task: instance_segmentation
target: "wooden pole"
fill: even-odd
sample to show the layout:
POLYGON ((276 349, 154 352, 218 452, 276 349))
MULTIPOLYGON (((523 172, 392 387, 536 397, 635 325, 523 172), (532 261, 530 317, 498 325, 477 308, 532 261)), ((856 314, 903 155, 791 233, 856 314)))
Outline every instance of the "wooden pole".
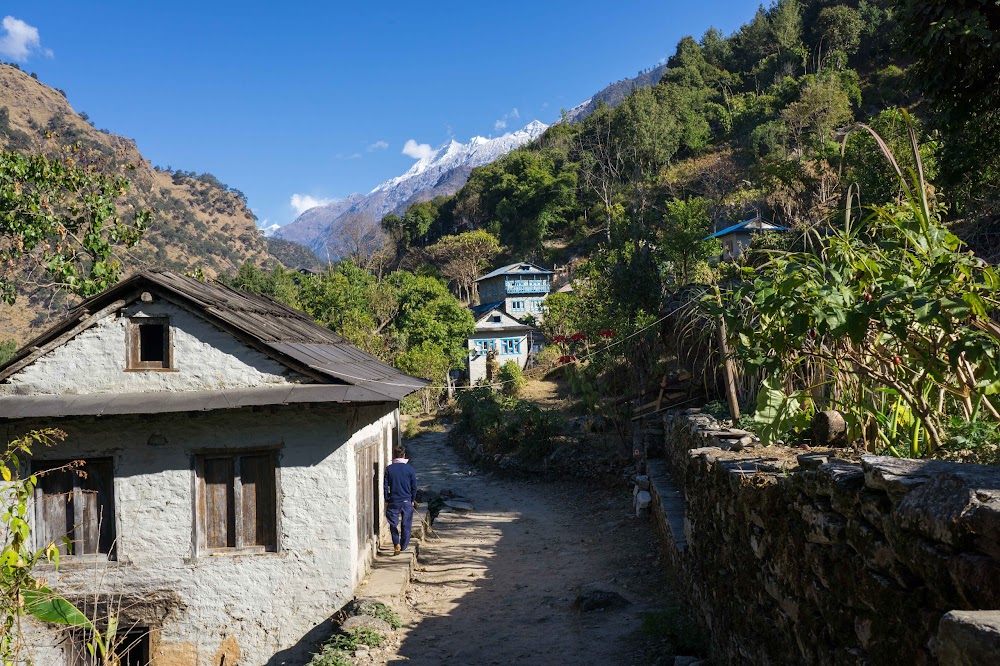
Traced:
MULTIPOLYGON (((717 318, 717 333, 719 349, 723 362, 723 370, 726 396, 731 416, 734 424, 740 419, 740 410, 736 387, 736 373, 735 364, 729 351, 727 340, 727 332, 724 319, 721 314, 717 318)), ((717 303, 721 309, 723 306, 720 292, 718 286, 714 288, 717 303)))

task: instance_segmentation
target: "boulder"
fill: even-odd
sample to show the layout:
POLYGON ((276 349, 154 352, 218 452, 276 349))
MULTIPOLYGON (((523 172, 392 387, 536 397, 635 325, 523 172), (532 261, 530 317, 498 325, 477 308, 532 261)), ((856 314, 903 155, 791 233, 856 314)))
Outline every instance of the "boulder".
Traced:
POLYGON ((812 446, 830 447, 834 448, 838 447, 842 448, 849 446, 846 421, 840 412, 833 410, 829 410, 816 413, 811 424, 812 446))
POLYGON ((340 629, 345 632, 360 628, 366 628, 376 630, 385 637, 392 633, 392 628, 386 621, 367 615, 356 615, 348 618, 342 623, 340 629))

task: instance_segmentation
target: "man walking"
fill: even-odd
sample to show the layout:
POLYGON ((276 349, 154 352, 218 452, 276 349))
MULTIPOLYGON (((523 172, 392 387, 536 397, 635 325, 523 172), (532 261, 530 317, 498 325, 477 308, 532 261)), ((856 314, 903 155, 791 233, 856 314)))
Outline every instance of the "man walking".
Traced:
POLYGON ((405 450, 401 445, 395 445, 393 452, 394 457, 391 464, 386 467, 384 475, 384 497, 386 504, 386 513, 394 546, 394 556, 407 548, 410 537, 417 484, 414 470, 408 463, 405 450))

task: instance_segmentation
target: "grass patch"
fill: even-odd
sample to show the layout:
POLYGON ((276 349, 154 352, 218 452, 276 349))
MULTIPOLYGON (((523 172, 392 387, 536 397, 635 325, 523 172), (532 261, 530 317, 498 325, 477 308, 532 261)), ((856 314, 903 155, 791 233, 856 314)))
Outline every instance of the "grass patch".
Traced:
MULTIPOLYGON (((359 647, 364 646, 375 648, 382 646, 385 640, 381 633, 371 628, 360 627, 347 632, 336 634, 321 647, 320 651, 314 654, 307 666, 352 666, 351 656, 359 647)), ((377 604, 381 607, 385 604, 377 604)), ((391 609, 386 608, 391 613, 391 609)))
POLYGON ((393 629, 399 629, 402 625, 402 621, 399 615, 384 603, 372 601, 361 604, 358 610, 362 614, 379 619, 387 623, 393 629))
POLYGON ((428 416, 405 416, 402 422, 402 435, 403 439, 412 439, 420 436, 426 433, 439 433, 445 431, 445 426, 438 421, 435 416, 428 416))

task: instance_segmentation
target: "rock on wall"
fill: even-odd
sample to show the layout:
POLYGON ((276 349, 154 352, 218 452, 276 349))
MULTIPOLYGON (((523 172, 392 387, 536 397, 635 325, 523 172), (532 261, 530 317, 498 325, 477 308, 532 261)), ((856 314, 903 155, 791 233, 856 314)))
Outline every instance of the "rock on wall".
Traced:
POLYGON ((967 663, 941 659, 941 649, 963 651, 959 630, 937 639, 943 615, 954 610, 1000 609, 1000 467, 864 456, 859 463, 835 459, 835 453, 812 450, 809 454, 782 447, 760 448, 726 444, 740 439, 705 415, 679 412, 664 417, 665 458, 649 461, 655 515, 665 536, 677 579, 710 634, 713 654, 718 663, 905 664, 967 663))

